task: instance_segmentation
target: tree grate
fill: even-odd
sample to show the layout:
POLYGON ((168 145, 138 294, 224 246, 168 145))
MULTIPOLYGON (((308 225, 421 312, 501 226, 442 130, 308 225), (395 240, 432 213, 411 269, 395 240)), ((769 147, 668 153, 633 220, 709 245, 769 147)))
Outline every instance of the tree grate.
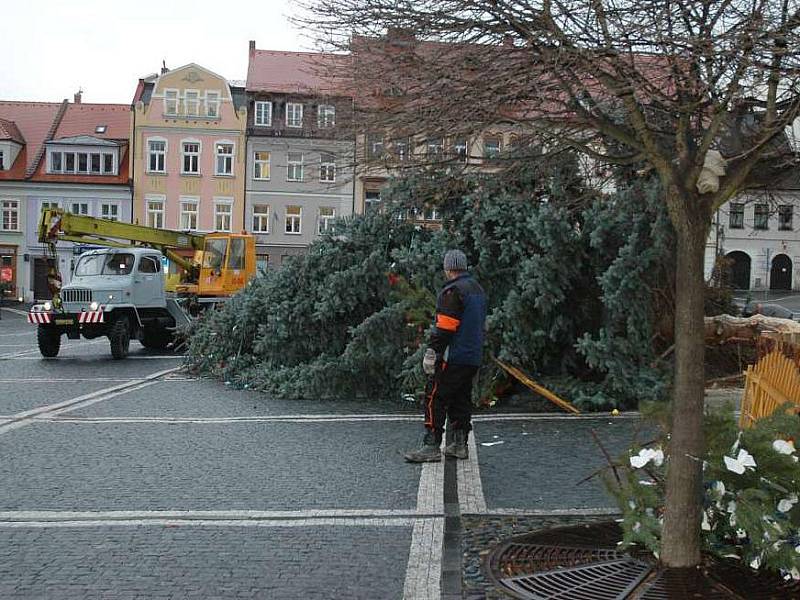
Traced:
POLYGON ((485 568, 490 579, 503 591, 515 598, 530 600, 684 600, 700 599, 775 600, 800 599, 800 582, 786 581, 775 575, 753 571, 736 562, 707 559, 700 567, 683 569, 666 569, 659 566, 649 553, 617 550, 617 544, 621 537, 621 531, 616 522, 551 529, 513 538, 498 546, 486 557, 485 568))

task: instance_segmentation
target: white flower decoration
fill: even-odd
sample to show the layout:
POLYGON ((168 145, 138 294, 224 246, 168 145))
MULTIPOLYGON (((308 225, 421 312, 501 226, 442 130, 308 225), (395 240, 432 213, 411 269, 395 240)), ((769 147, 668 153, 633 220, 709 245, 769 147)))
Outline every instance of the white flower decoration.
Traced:
POLYGON ((709 521, 708 514, 705 510, 703 513, 703 517, 701 526, 702 530, 706 531, 710 531, 711 530, 711 526, 709 521))
POLYGON ((739 528, 738 530, 737 528, 736 534, 738 539, 743 539, 747 537, 747 532, 743 529, 739 528))
POLYGON ((793 441, 789 440, 778 439, 773 442, 772 446, 775 451, 781 454, 789 455, 793 454, 796 450, 793 441))
POLYGON ((713 486, 714 493, 720 498, 725 495, 726 491, 725 487, 724 482, 720 481, 716 481, 713 486))
POLYGON ((757 467, 754 457, 742 447, 739 451, 737 458, 732 458, 728 456, 724 456, 724 462, 728 470, 738 474, 743 474, 748 467, 753 468, 757 467))
POLYGON ((779 501, 777 508, 781 513, 789 512, 798 501, 798 495, 793 495, 788 498, 783 499, 779 501))
POLYGON ((756 556, 750 563, 750 567, 755 570, 759 569, 761 562, 760 556, 756 556))
POLYGON ((652 460, 655 466, 662 466, 664 459, 664 452, 660 449, 643 448, 637 455, 629 457, 631 466, 638 469, 643 467, 652 460))

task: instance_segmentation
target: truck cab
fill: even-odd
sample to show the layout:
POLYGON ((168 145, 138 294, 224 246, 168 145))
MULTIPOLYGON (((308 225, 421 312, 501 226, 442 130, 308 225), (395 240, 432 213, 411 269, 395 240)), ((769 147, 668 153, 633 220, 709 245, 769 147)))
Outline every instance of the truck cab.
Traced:
POLYGON ((46 357, 58 356, 62 334, 72 339, 108 336, 112 355, 115 359, 124 358, 128 353, 131 338, 138 339, 145 347, 162 349, 172 342, 176 326, 183 323, 183 312, 173 298, 168 298, 166 294, 161 252, 148 248, 107 248, 89 251, 79 256, 70 284, 63 287, 58 298, 33 307, 28 317, 29 321, 38 325, 37 337, 41 354, 46 357))

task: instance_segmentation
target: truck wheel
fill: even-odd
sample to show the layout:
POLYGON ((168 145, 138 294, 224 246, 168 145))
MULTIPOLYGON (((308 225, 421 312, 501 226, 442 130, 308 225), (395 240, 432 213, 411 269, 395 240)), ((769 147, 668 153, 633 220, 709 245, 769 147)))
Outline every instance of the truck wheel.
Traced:
POLYGON ((130 331, 128 317, 122 316, 114 322, 108 335, 110 343, 111 353, 114 359, 122 359, 126 357, 129 351, 130 339, 130 331))
POLYGON ((173 335, 170 331, 162 329, 145 329, 142 335, 140 342, 145 348, 163 350, 173 341, 173 335))
POLYGON ((43 357, 56 357, 60 351, 61 332, 56 328, 39 325, 37 329, 37 341, 40 352, 43 357))

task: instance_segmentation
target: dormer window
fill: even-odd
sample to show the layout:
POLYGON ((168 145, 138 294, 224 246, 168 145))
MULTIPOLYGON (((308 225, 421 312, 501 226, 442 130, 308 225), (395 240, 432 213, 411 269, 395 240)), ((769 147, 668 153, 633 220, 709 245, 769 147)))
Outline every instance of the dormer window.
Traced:
POLYGON ((220 93, 215 91, 206 91, 206 117, 217 118, 219 117, 220 101, 220 93))
POLYGON ((287 103, 286 108, 286 126, 292 128, 298 128, 302 127, 303 115, 303 104, 299 103, 287 103))
POLYGON ((63 150, 59 149, 48 149, 47 172, 52 174, 85 175, 117 175, 117 163, 116 150, 97 150, 93 149, 79 150, 63 150))
POLYGON ((165 90, 164 95, 164 113, 168 115, 177 115, 178 109, 178 91, 173 89, 171 90, 165 90))
POLYGON ((199 91, 195 90, 186 90, 184 99, 185 113, 188 116, 199 116, 199 108, 200 100, 199 91))
POLYGON ((95 133, 101 134, 105 134, 107 130, 107 125, 97 125, 95 129, 95 133))

